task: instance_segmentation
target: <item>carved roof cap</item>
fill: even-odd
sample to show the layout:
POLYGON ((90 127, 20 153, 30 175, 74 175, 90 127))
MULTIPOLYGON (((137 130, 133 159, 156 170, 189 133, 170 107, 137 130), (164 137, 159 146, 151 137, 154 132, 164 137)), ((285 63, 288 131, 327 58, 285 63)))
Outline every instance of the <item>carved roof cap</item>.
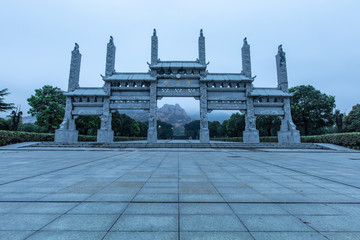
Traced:
POLYGON ((79 51, 79 45, 76 43, 75 42, 74 51, 79 51))
POLYGON ((113 43, 113 37, 111 35, 110 38, 109 43, 113 43))
POLYGON ((247 38, 246 36, 243 40, 244 45, 247 45, 248 44, 247 39, 247 38))
POLYGON ((200 32, 200 37, 203 37, 203 29, 201 29, 200 32))
POLYGON ((280 53, 284 52, 282 46, 282 45, 281 43, 278 47, 278 52, 280 53))
POLYGON ((153 36, 156 36, 156 29, 154 27, 153 32, 153 36))

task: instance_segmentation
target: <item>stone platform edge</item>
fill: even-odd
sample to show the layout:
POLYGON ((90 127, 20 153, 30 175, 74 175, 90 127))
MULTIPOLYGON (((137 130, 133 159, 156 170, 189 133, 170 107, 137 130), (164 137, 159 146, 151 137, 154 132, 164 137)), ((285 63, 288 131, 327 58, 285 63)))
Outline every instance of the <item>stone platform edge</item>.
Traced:
MULTIPOLYGON (((49 147, 82 148, 206 148, 243 149, 259 149, 263 148, 278 149, 312 149, 335 150, 341 150, 337 148, 340 146, 333 147, 329 144, 307 143, 250 143, 228 142, 221 142, 199 143, 158 143, 136 142, 120 142, 108 143, 86 142, 82 142, 69 144, 49 142, 38 142, 19 146, 20 148, 27 147, 49 147)), ((340 149, 343 150, 350 150, 352 149, 342 148, 340 149)))

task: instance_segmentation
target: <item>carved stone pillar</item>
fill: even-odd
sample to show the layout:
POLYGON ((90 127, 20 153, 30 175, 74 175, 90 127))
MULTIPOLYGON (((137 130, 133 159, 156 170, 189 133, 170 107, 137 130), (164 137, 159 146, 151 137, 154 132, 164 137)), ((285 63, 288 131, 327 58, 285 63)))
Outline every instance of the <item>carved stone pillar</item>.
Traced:
POLYGON ((156 82, 151 82, 150 87, 150 104, 149 117, 148 128, 147 141, 150 143, 156 143, 157 141, 157 98, 156 89, 157 87, 156 82))
POLYGON ((244 38, 243 42, 243 46, 241 50, 242 52, 242 73, 247 77, 251 77, 251 61, 250 50, 250 46, 247 41, 247 38, 244 38))
POLYGON ((300 137, 300 132, 297 130, 295 125, 292 120, 290 104, 290 99, 285 97, 284 102, 284 111, 285 113, 281 120, 281 124, 280 131, 278 131, 278 142, 281 143, 299 143, 301 142, 300 137))
POLYGON ((108 97, 104 99, 103 112, 103 113, 100 118, 101 120, 101 127, 97 132, 97 142, 100 143, 109 143, 113 142, 114 134, 113 130, 112 132, 111 122, 112 118, 111 119, 110 106, 110 97, 109 99, 108 97))
POLYGON ((71 59, 70 69, 68 85, 68 92, 73 91, 77 88, 79 87, 80 66, 81 64, 81 54, 79 51, 79 45, 76 43, 75 42, 75 46, 72 52, 71 59))
POLYGON ((61 124, 59 129, 55 131, 55 142, 60 143, 76 143, 78 140, 78 131, 76 130, 75 119, 72 115, 72 104, 71 97, 67 97, 66 100, 65 114, 63 122, 61 124))
MULTIPOLYGON (((259 132, 256 128, 256 120, 253 102, 253 98, 249 97, 247 99, 247 111, 245 115, 245 131, 243 131, 243 142, 246 143, 259 143, 259 132)), ((247 92, 251 91, 252 86, 250 85, 248 86, 247 87, 247 92)))
POLYGON ((205 38, 203 34, 203 30, 201 28, 200 32, 199 41, 198 39, 198 44, 199 58, 198 58, 200 63, 202 64, 206 64, 205 46, 205 38))
POLYGON ((200 142, 203 143, 208 143, 209 141, 209 136, 208 121, 207 110, 208 112, 207 99, 207 88, 205 83, 200 83, 200 142))
POLYGON ((154 29, 153 32, 153 36, 151 38, 151 64, 156 64, 158 61, 158 38, 156 34, 156 29, 154 29))
POLYGON ((283 49, 281 44, 278 48, 278 54, 275 56, 276 60, 277 76, 278 84, 278 88, 285 92, 288 92, 288 84, 287 69, 285 51, 284 53, 283 49))
POLYGON ((113 41, 113 37, 111 36, 110 35, 110 39, 108 44, 107 45, 106 63, 105 71, 105 75, 107 76, 111 76, 115 71, 115 56, 116 48, 113 41))
MULTIPOLYGON (((300 143, 300 134, 292 120, 290 104, 290 98, 284 98, 284 104, 283 108, 284 112, 284 116, 282 118, 281 127, 279 132, 278 130, 278 143, 300 143)), ((282 48, 282 44, 278 48, 278 53, 276 56, 277 75, 278 83, 278 88, 282 90, 283 92, 288 93, 288 83, 287 70, 285 53, 282 48)))

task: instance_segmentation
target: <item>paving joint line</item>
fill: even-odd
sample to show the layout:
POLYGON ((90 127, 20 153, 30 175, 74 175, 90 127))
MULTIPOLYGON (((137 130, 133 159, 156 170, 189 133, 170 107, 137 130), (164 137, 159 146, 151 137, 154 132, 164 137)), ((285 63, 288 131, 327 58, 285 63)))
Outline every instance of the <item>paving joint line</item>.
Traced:
POLYGON ((81 163, 66 167, 50 171, 27 177, 11 181, 3 183, 0 183, 0 186, 6 185, 12 183, 21 181, 36 177, 48 174, 53 173, 64 170, 72 168, 79 166, 84 165, 95 162, 103 160, 116 156, 123 154, 125 153, 119 153, 111 156, 110 156, 94 160, 83 163, 81 163))
POLYGON ((208 176, 195 160, 193 158, 193 160, 198 167, 206 177, 207 179, 210 183, 216 190, 221 197, 224 201, 224 202, 232 211, 236 217, 244 227, 252 238, 255 240, 255 238, 252 234, 248 228, 236 213, 232 207, 230 205, 225 199, 221 193, 222 192, 219 192, 217 188, 213 183, 208 176))
POLYGON ((174 203, 172 204, 181 203, 204 203, 223 204, 227 202, 230 203, 251 204, 305 204, 314 204, 314 205, 318 204, 322 205, 327 204, 331 204, 352 205, 356 205, 360 204, 360 202, 274 202, 254 202, 256 201, 248 202, 224 201, 225 202, 204 201, 206 202, 200 201, 147 201, 88 201, 84 200, 80 201, 71 201, 73 200, 67 201, 31 201, 33 200, 27 201, 21 201, 17 200, 13 201, 9 200, 5 201, 0 199, 0 203, 83 203, 136 203, 170 203, 168 204, 174 203))
MULTIPOLYGON (((247 157, 245 156, 243 157, 253 161, 259 162, 273 166, 284 169, 295 172, 303 174, 309 176, 315 177, 323 180, 327 180, 327 181, 339 184, 351 187, 358 189, 360 189, 360 187, 351 185, 346 183, 344 183, 334 180, 312 174, 289 168, 275 164, 270 163, 263 161, 250 158, 252 157, 247 157)), ((231 152, 230 154, 232 154, 231 152)))
MULTIPOLYGON (((124 209, 113 223, 105 234, 102 238, 102 240, 106 237, 111 230, 121 217, 124 213, 132 201, 138 194, 146 183, 151 177, 158 168, 168 155, 170 153, 166 153, 163 158, 152 172, 150 176, 147 179, 142 186, 134 195, 131 201, 128 201, 126 206, 124 209)), ((149 157, 149 158, 143 161, 135 167, 131 169, 128 173, 135 169, 139 166, 143 164, 145 162, 151 159, 151 157, 149 157)))
MULTIPOLYGON (((28 236, 24 239, 27 239, 43 229, 44 228, 54 222, 58 219, 65 215, 70 211, 78 206, 83 203, 86 202, 86 199, 88 199, 96 194, 106 187, 110 185, 120 178, 124 176, 122 174, 121 176, 117 178, 113 181, 108 184, 106 184, 100 191, 100 189, 86 198, 85 200, 80 201, 78 201, 76 205, 71 208, 63 213, 64 214, 61 214, 57 217, 43 226, 39 229, 33 232, 28 236)), ((141 164, 147 160, 144 160, 133 168, 133 169, 140 165, 141 164)), ((107 159, 112 157, 108 157, 104 159, 107 159)), ((121 154, 116 154, 118 155, 113 155, 116 156, 121 154)), ((103 158, 102 160, 104 160, 103 158)))

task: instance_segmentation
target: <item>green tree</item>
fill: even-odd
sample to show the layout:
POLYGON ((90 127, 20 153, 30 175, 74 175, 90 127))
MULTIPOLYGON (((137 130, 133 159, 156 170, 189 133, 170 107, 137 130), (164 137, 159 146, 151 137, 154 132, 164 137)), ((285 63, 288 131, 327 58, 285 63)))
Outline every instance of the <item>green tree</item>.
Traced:
POLYGON ((159 139, 171 139, 173 136, 173 125, 159 120, 157 122, 158 127, 157 134, 159 139))
POLYGON ((259 131, 260 136, 276 136, 278 131, 280 130, 281 120, 279 117, 273 116, 259 116, 256 121, 256 126, 259 131))
POLYGON ((63 119, 64 115, 64 110, 66 102, 66 98, 63 94, 60 88, 54 87, 49 85, 45 85, 40 89, 35 89, 35 95, 33 95, 29 98, 27 100, 32 109, 27 112, 33 116, 36 116, 36 122, 35 122, 38 126, 45 127, 48 132, 54 132, 54 130, 58 128, 63 119))
POLYGON ((138 136, 140 132, 140 128, 137 121, 133 119, 125 114, 120 114, 117 110, 116 112, 112 114, 112 128, 114 132, 115 136, 121 136, 134 137, 138 136))
POLYGON ((209 127, 209 134, 211 138, 215 137, 219 137, 220 135, 219 131, 221 126, 221 125, 219 121, 211 121, 213 122, 209 122, 208 129, 209 127))
POLYGON ((221 137, 227 137, 228 135, 227 128, 228 120, 224 120, 219 129, 218 132, 221 137))
MULTIPOLYGON (((48 132, 46 131, 48 130, 43 127, 41 127, 33 123, 22 123, 20 122, 18 126, 18 131, 27 132, 31 132, 44 133, 48 132)), ((12 124, 11 122, 12 122, 10 118, 8 121, 12 124)))
POLYGON ((291 100, 291 111, 294 122, 303 135, 310 135, 321 134, 325 132, 325 128, 333 125, 334 122, 333 111, 335 107, 335 97, 326 95, 313 87, 309 85, 301 85, 289 89, 289 92, 295 93, 294 94, 291 100))
POLYGON ((25 123, 23 124, 19 124, 18 129, 18 131, 27 132, 36 132, 37 128, 37 126, 35 124, 31 123, 25 123))
POLYGON ((233 113, 227 122, 227 127, 226 125, 227 131, 227 133, 229 137, 241 137, 243 134, 244 129, 245 131, 245 117, 239 113, 233 113))
POLYGON ((13 120, 9 119, 0 118, 0 130, 11 130, 12 126, 12 121, 13 120))
POLYGON ((192 139, 199 139, 200 125, 200 120, 196 120, 189 123, 184 126, 185 130, 185 134, 187 138, 192 137, 192 139))
POLYGON ((344 131, 347 132, 360 132, 360 104, 356 104, 358 105, 353 106, 351 111, 349 113, 345 118, 344 125, 344 131))
POLYGON ((14 104, 12 103, 6 103, 4 102, 5 98, 5 96, 9 95, 11 93, 9 93, 7 88, 6 88, 2 90, 0 90, 0 112, 4 112, 10 110, 14 108, 14 104))
POLYGON ((138 137, 147 137, 148 125, 148 124, 143 122, 137 121, 138 125, 139 125, 140 131, 138 135, 138 137))
POLYGON ((97 131, 100 127, 100 122, 101 124, 100 117, 98 116, 79 116, 75 121, 77 130, 79 131, 79 134, 86 135, 96 135, 97 133, 97 131))

